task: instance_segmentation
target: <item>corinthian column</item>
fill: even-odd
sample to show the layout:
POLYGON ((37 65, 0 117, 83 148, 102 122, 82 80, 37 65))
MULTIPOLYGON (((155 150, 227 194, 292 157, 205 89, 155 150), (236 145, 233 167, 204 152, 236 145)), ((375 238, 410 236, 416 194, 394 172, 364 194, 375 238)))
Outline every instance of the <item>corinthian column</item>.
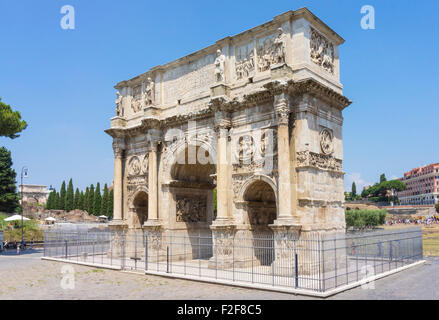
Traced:
POLYGON ((289 132, 289 116, 290 112, 287 98, 283 93, 275 97, 275 103, 274 107, 278 125, 278 139, 277 143, 278 149, 278 206, 278 220, 292 220, 293 214, 291 204, 291 176, 290 172, 291 168, 290 161, 289 132))
POLYGON ((123 200, 122 196, 123 184, 123 180, 122 165, 124 150, 121 145, 115 143, 113 144, 114 156, 114 181, 113 185, 114 199, 114 208, 113 219, 114 223, 118 223, 122 222, 123 216, 123 200))
POLYGON ((158 142, 154 140, 151 144, 149 151, 148 164, 148 222, 154 222, 158 220, 158 188, 157 184, 158 180, 157 165, 157 154, 158 142))
POLYGON ((215 222, 218 223, 222 223, 230 220, 229 214, 228 197, 229 175, 229 163, 227 154, 228 134, 231 123, 226 113, 222 111, 217 111, 215 114, 215 127, 217 134, 217 205, 217 216, 215 222))

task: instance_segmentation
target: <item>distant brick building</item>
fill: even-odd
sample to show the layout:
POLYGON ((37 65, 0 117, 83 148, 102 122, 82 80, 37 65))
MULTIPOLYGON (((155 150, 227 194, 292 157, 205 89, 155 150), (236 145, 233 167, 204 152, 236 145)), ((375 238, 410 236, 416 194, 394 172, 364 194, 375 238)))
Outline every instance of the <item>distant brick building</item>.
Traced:
POLYGON ((432 205, 439 202, 439 163, 436 163, 416 168, 408 172, 404 173, 404 177, 399 179, 407 184, 407 190, 397 193, 401 205, 432 205))

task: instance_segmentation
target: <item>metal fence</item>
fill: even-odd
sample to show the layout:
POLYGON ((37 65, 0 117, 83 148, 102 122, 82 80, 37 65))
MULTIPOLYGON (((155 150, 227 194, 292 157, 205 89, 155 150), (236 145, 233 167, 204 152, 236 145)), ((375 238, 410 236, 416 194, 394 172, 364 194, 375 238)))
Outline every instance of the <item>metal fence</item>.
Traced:
POLYGON ((422 228, 409 228, 392 231, 386 230, 327 235, 318 234, 306 239, 297 240, 286 237, 277 237, 272 233, 238 233, 232 236, 214 236, 209 232, 199 232, 186 234, 173 232, 144 232, 140 231, 116 232, 105 231, 97 232, 67 232, 45 231, 44 256, 97 265, 116 267, 121 269, 176 276, 225 281, 238 284, 250 283, 283 288, 309 290, 315 292, 323 292, 360 281, 372 276, 382 274, 422 260, 422 228))

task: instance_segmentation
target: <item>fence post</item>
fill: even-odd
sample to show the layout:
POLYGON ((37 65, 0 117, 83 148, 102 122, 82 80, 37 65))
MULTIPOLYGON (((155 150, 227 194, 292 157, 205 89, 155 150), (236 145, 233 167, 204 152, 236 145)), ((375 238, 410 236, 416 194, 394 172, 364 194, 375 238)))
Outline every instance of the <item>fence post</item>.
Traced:
POLYGON ((172 251, 173 237, 173 233, 171 233, 170 238, 170 253, 169 257, 170 261, 170 272, 172 272, 172 251))
POLYGON ((148 269, 148 232, 145 232, 145 271, 149 270, 148 269))
POLYGON ((121 268, 124 269, 125 269, 125 241, 126 241, 125 237, 125 233, 123 231, 121 234, 121 247, 122 245, 121 252, 121 268))
MULTIPOLYGON (((336 254, 337 249, 336 238, 334 238, 334 263, 335 279, 335 287, 337 287, 337 252, 336 254)), ((337 236, 335 235, 334 235, 335 237, 337 236)))
POLYGON ((235 240, 235 236, 236 234, 234 233, 232 241, 232 273, 233 281, 235 281, 235 248, 234 244, 235 240))
MULTIPOLYGON (((271 243, 273 243, 273 246, 270 251, 271 251, 271 256, 272 264, 271 262, 272 270, 272 284, 274 287, 275 283, 275 277, 274 279, 275 273, 275 265, 274 260, 275 262, 275 258, 274 253, 275 255, 274 248, 274 233, 271 233, 271 243)), ((283 248, 278 249, 281 251, 280 254, 280 261, 277 263, 282 263, 282 252, 283 248)), ((267 247, 268 247, 267 243, 263 240, 264 245, 267 247)), ((267 248, 263 248, 265 252, 265 250, 267 248)))
POLYGON ((200 232, 199 230, 198 239, 198 255, 199 265, 198 263, 199 267, 199 275, 201 278, 201 254, 200 239, 200 232))
POLYGON ((44 239, 43 244, 43 256, 46 257, 46 230, 44 233, 44 237, 43 235, 44 238, 43 241, 44 239))
POLYGON ((167 246, 166 261, 167 261, 166 264, 167 271, 165 272, 169 273, 169 246, 167 246))
POLYGON ((184 254, 183 252, 184 260, 184 275, 186 275, 186 235, 183 235, 184 249, 184 254))
POLYGON ((65 242, 65 259, 68 259, 68 243, 66 239, 65 242))
POLYGON ((298 256, 296 252, 295 255, 295 288, 298 288, 298 256))

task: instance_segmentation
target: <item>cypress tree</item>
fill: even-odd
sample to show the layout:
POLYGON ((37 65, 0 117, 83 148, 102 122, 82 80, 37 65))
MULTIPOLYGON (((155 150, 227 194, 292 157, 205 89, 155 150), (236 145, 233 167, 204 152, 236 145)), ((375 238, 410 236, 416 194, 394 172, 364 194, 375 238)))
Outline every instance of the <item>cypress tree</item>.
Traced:
POLYGON ((15 209, 19 207, 19 199, 18 195, 16 191, 16 183, 15 185, 16 172, 12 168, 12 164, 13 164, 10 151, 3 147, 1 147, 0 150, 0 211, 11 213, 15 211, 15 209))
POLYGON ((101 214, 104 215, 108 216, 107 208, 108 206, 109 196, 107 184, 105 184, 104 187, 103 195, 101 203, 101 214))
POLYGON ((114 194, 113 189, 112 189, 109 194, 107 210, 107 216, 110 220, 113 216, 113 202, 114 194))
POLYGON ((85 210, 84 207, 85 199, 84 201, 85 197, 84 193, 82 190, 80 193, 79 203, 78 208, 81 210, 85 210))
POLYGON ((72 209, 81 209, 79 208, 80 202, 80 193, 78 188, 76 188, 74 198, 74 208, 72 209))
POLYGON ((101 203, 102 199, 100 189, 100 183, 98 182, 96 186, 96 188, 94 196, 93 211, 94 215, 99 216, 101 211, 101 203))
POLYGON ((56 209, 56 190, 52 190, 50 194, 49 195, 46 205, 46 208, 50 210, 55 209, 56 209))
POLYGON ((56 192, 55 196, 54 205, 55 210, 61 210, 60 207, 61 207, 60 202, 60 196, 59 192, 56 192))
POLYGON ((65 198, 65 210, 68 212, 74 209, 74 192, 72 180, 71 178, 69 181, 65 198))
POLYGON ((356 185, 354 181, 352 184, 352 193, 351 191, 352 197, 355 197, 357 195, 356 190, 356 185))
POLYGON ((53 192, 54 191, 50 192, 46 202, 45 208, 49 210, 51 209, 51 203, 53 196, 53 192))
POLYGON ((82 210, 89 212, 88 205, 89 191, 89 187, 86 187, 86 189, 83 200, 83 208, 82 210))
POLYGON ((63 180, 59 195, 58 208, 60 210, 64 210, 65 208, 66 189, 66 187, 65 180, 64 182, 63 180))
POLYGON ((92 183, 89 190, 89 196, 87 200, 88 212, 90 214, 94 214, 94 186, 92 183))

